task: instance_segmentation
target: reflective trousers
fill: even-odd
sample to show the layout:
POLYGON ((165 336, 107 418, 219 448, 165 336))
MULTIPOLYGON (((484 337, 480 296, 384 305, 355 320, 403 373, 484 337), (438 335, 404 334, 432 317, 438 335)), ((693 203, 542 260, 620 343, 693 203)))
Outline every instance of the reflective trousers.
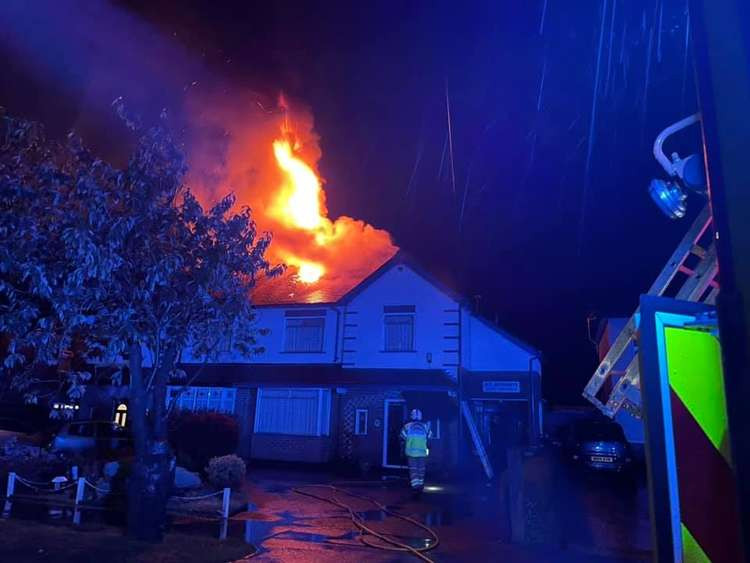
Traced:
POLYGON ((426 469, 426 457, 415 457, 407 456, 410 478, 410 484, 413 489, 422 489, 424 486, 424 481, 426 469))

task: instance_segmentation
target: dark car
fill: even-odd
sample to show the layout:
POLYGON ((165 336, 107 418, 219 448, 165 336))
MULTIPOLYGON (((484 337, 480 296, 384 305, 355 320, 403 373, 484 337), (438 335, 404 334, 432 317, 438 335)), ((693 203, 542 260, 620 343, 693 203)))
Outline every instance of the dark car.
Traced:
POLYGON ((589 420, 573 423, 570 428, 565 440, 564 449, 566 457, 593 470, 612 471, 621 471, 630 465, 632 461, 631 449, 622 429, 619 425, 610 421, 589 420))
POLYGON ((48 439, 49 433, 35 425, 31 422, 20 418, 10 418, 0 417, 0 449, 13 438, 21 445, 43 447, 48 439))
POLYGON ((132 449, 133 443, 132 435, 129 429, 122 428, 110 421, 83 421, 77 420, 64 424, 53 440, 50 449, 55 453, 78 454, 76 455, 121 453, 132 449))

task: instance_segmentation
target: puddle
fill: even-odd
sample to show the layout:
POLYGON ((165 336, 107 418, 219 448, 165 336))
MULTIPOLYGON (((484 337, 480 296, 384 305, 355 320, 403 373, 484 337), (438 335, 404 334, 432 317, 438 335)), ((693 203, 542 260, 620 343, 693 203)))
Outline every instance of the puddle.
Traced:
POLYGON ((273 538, 284 539, 289 539, 299 541, 317 543, 321 544, 330 542, 333 540, 353 540, 360 534, 355 531, 351 531, 338 535, 328 535, 294 531, 283 531, 273 538))
POLYGON ((384 521, 388 516, 384 511, 376 509, 372 510, 355 513, 363 520, 366 521, 384 521))
POLYGON ((264 491, 271 493, 286 493, 290 491, 290 487, 285 485, 275 484, 260 484, 264 491))
POLYGON ((399 538, 398 541, 415 549, 429 548, 434 542, 431 538, 427 539, 417 538, 399 538))
MULTIPOLYGON (((438 509, 418 515, 417 518, 421 520, 426 526, 449 526, 453 524, 458 520, 470 517, 473 513, 469 510, 464 510, 458 511, 447 509, 438 509)), ((376 522, 385 520, 394 517, 381 510, 376 509, 357 513, 364 521, 376 522)), ((403 514, 403 510, 399 510, 399 506, 387 507, 395 512, 403 514)))

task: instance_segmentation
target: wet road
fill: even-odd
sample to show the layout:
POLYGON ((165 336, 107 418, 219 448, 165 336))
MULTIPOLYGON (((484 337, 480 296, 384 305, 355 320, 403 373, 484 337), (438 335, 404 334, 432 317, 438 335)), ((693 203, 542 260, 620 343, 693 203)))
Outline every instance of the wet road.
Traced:
POLYGON ((364 500, 321 489, 304 488, 313 482, 332 484, 355 493, 371 497, 391 509, 426 524, 439 535, 439 545, 425 554, 436 562, 463 561, 560 561, 591 562, 648 560, 648 524, 645 485, 637 479, 622 479, 617 476, 588 475, 560 464, 553 453, 527 461, 529 500, 537 503, 526 529, 527 544, 521 545, 508 544, 507 514, 499 505, 495 488, 477 480, 459 484, 433 483, 420 499, 414 500, 403 481, 342 482, 324 474, 252 469, 248 487, 253 506, 230 521, 228 535, 242 538, 260 548, 253 561, 336 562, 376 562, 417 561, 411 554, 365 546, 346 509, 294 493, 295 486, 322 496, 335 496, 364 517, 368 526, 414 548, 429 545, 427 534, 416 526, 384 514, 374 505, 364 500))

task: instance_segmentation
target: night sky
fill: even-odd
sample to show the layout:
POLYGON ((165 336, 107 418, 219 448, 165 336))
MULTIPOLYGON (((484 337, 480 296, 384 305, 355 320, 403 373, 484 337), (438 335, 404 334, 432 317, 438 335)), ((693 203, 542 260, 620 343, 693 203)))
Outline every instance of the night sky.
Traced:
MULTIPOLYGON (((321 164, 331 216, 350 215, 392 232, 395 242, 435 274, 474 299, 484 314, 543 351, 545 396, 553 402, 576 402, 596 363, 586 329, 587 315, 628 315, 690 224, 666 220, 650 201, 646 189, 651 178, 664 175, 651 155, 651 143, 660 129, 697 110, 689 51, 685 51, 686 1, 668 0, 546 0, 479 2, 223 2, 209 1, 37 2, 32 13, 25 2, 10 0, 0 4, 0 103, 8 112, 42 120, 56 136, 74 126, 101 154, 116 161, 129 151, 128 138, 107 107, 120 94, 141 114, 156 116, 162 106, 178 114, 187 91, 208 87, 223 89, 227 95, 246 88, 272 100, 281 90, 313 111, 323 153, 321 164), (445 150, 447 129, 446 92, 450 100, 455 170, 455 192, 445 150)), ((700 140, 694 128, 673 149, 694 152, 700 140)), ((690 214, 698 212, 700 201, 691 201, 690 214)))

